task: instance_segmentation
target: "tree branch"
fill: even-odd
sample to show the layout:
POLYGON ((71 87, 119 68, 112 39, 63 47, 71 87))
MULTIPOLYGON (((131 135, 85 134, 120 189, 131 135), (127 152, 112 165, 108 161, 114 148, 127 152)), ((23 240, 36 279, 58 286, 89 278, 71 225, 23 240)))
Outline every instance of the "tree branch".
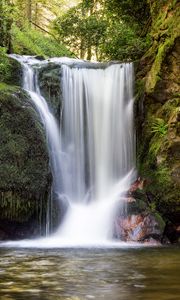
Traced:
POLYGON ((50 32, 40 26, 32 21, 29 22, 34 25, 36 27, 48 34, 52 36, 57 42, 59 40, 50 32))

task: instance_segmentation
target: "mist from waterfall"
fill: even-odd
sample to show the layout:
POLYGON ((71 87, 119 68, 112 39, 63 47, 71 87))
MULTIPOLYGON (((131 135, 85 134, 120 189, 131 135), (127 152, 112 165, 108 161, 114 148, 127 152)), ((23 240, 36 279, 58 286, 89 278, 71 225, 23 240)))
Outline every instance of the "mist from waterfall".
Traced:
MULTIPOLYGON (((121 199, 126 193, 135 177, 135 136, 133 127, 133 64, 110 64, 104 65, 92 63, 87 65, 86 62, 64 58, 60 59, 50 59, 53 63, 58 64, 62 71, 62 77, 60 81, 63 93, 63 104, 59 126, 46 101, 41 94, 38 79, 33 68, 35 64, 39 67, 46 62, 30 57, 13 55, 14 58, 21 62, 23 69, 23 88, 28 92, 38 111, 45 128, 53 177, 53 193, 59 196, 60 205, 63 205, 61 200, 66 201, 67 210, 62 223, 55 233, 48 238, 39 240, 39 245, 46 246, 61 246, 94 245, 107 243, 113 238, 113 224, 116 210, 122 203, 121 199)), ((32 240, 28 245, 32 245, 32 240)))

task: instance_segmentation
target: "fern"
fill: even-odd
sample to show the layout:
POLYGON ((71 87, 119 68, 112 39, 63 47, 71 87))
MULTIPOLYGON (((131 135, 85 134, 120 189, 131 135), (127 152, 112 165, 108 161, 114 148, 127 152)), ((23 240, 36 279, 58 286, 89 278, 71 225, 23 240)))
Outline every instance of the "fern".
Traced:
POLYGON ((167 133, 168 128, 168 124, 166 124, 164 120, 160 118, 156 118, 153 123, 152 126, 152 132, 155 133, 159 134, 161 136, 165 136, 167 133))
POLYGON ((71 57, 72 53, 62 44, 55 40, 54 38, 44 34, 40 31, 37 30, 33 28, 30 28, 25 25, 23 29, 21 30, 16 26, 14 25, 12 29, 12 36, 14 52, 18 54, 22 54, 35 55, 44 56, 45 58, 50 57, 55 57, 66 56, 71 57))

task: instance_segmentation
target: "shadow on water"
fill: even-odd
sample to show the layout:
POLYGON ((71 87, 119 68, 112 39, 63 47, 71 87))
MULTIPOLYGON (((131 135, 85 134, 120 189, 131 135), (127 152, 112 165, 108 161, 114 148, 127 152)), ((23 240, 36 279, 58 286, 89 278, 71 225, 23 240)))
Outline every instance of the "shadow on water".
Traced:
POLYGON ((0 248, 0 299, 5 300, 15 299, 50 300, 70 300, 93 299, 118 300, 141 299, 151 300, 153 299, 164 300, 172 300, 179 299, 180 292, 179 279, 180 272, 179 251, 179 247, 164 247, 160 248, 118 249, 14 249, 0 248))

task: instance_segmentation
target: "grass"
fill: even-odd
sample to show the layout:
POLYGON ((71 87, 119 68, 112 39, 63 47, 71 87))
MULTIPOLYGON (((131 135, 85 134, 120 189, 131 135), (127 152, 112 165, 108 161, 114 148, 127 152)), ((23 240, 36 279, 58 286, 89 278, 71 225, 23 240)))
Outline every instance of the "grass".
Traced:
POLYGON ((16 26, 14 25, 11 32, 12 36, 13 50, 14 53, 18 54, 22 54, 35 55, 42 56, 46 58, 51 57, 57 57, 66 56, 71 57, 72 53, 61 43, 54 39, 53 37, 46 35, 40 31, 33 28, 29 28, 28 26, 23 26, 25 27, 21 30, 16 26))

